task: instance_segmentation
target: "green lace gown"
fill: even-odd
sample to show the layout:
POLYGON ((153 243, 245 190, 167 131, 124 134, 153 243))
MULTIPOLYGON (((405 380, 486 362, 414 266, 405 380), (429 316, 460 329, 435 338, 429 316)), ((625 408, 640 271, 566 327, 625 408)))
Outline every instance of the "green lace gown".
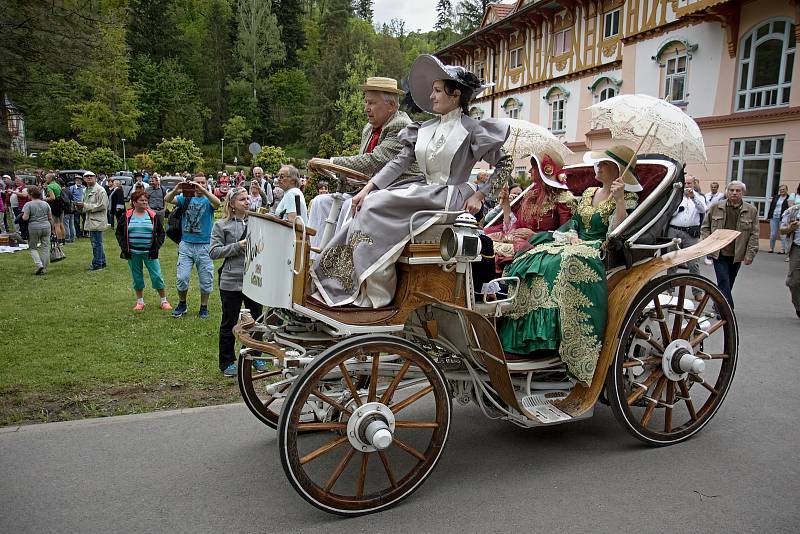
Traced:
MULTIPOLYGON (((574 244, 555 241, 552 232, 545 232, 535 235, 530 241, 534 248, 517 256, 504 272, 504 276, 518 276, 522 282, 512 310, 501 321, 499 328, 500 339, 506 352, 526 355, 539 350, 557 350, 569 374, 584 384, 590 384, 600 352, 607 316, 607 289, 604 265, 599 251, 609 229, 609 221, 616 208, 616 202, 611 196, 594 208, 592 201, 598 187, 585 190, 572 219, 560 228, 560 232, 575 231, 582 242, 574 244)), ((637 197, 634 193, 625 193, 626 210, 630 212, 636 207, 637 197)))

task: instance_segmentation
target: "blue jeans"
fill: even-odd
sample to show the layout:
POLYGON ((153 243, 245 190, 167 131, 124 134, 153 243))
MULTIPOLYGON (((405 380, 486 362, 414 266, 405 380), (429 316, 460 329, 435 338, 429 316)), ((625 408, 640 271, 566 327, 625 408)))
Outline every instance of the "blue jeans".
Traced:
POLYGON ((788 246, 787 240, 788 236, 780 235, 779 231, 781 219, 772 218, 770 221, 770 250, 774 250, 776 241, 779 237, 780 239, 783 251, 788 253, 788 246))
POLYGON ((730 304, 733 309, 734 305, 732 295, 732 289, 737 275, 742 263, 740 262, 734 262, 732 256, 727 256, 719 255, 719 258, 713 260, 713 264, 716 276, 718 287, 730 304))
POLYGON ((210 244, 201 244, 187 243, 182 240, 179 244, 177 266, 177 282, 176 286, 178 291, 187 291, 189 287, 189 283, 193 265, 197 270, 201 293, 206 294, 210 294, 213 290, 213 273, 214 269, 213 262, 209 254, 210 244))
POLYGON ((64 216, 65 240, 68 241, 73 241, 75 238, 75 227, 74 223, 75 213, 65 213, 64 216))
POLYGON ((106 259, 103 244, 103 231, 89 231, 92 247, 93 258, 91 266, 97 268, 106 266, 106 259))

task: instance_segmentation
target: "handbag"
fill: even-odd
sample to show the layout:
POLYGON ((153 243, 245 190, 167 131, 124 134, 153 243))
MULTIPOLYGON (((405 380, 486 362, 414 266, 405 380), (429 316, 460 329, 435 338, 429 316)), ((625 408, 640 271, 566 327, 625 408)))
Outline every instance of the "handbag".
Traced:
POLYGON ((173 241, 178 244, 181 242, 182 236, 182 217, 191 199, 184 198, 184 202, 171 212, 168 218, 167 223, 166 235, 173 241))
POLYGON ((51 243, 50 258, 50 262, 53 263, 64 260, 66 257, 62 249, 61 245, 54 242, 51 243))

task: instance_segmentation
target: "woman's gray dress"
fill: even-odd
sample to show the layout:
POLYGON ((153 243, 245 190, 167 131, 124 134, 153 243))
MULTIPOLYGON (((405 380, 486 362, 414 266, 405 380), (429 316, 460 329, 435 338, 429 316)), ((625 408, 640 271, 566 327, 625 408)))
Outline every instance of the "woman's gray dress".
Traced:
MULTIPOLYGON (((412 123, 398 134, 404 149, 370 180, 379 188, 367 196, 358 214, 345 226, 341 228, 320 255, 311 272, 318 296, 329 306, 352 305, 377 308, 388 305, 393 299, 396 287, 395 262, 410 238, 409 221, 413 213, 424 210, 462 210, 466 201, 475 191, 475 185, 468 183, 471 170, 480 159, 496 167, 491 180, 480 189, 489 197, 494 197, 511 174, 513 163, 501 149, 508 135, 508 125, 494 119, 478 121, 458 110, 422 123, 412 123), (418 162, 428 184, 411 184, 404 188, 385 189, 414 162, 418 162)), ((420 216, 415 219, 413 232, 415 236, 440 220, 438 216, 420 216)))

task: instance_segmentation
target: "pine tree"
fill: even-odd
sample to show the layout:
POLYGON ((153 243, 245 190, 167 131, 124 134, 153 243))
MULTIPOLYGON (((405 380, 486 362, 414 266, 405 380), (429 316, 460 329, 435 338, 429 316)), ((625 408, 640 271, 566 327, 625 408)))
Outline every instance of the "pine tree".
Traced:
POLYGON ((304 0, 273 0, 273 12, 276 16, 281 30, 281 39, 285 47, 285 60, 283 65, 288 68, 296 67, 300 65, 298 58, 297 53, 305 44, 305 34, 303 25, 304 5, 304 0))
POLYGON ((215 142, 219 140, 222 135, 222 125, 226 116, 227 79, 233 69, 234 62, 231 47, 231 41, 229 15, 226 11, 222 0, 212 0, 206 19, 206 28, 201 43, 201 47, 205 54, 205 60, 199 65, 199 85, 202 102, 210 111, 209 118, 206 124, 206 138, 215 142))
POLYGON ((356 0, 355 5, 355 12, 356 16, 360 18, 369 22, 372 22, 373 18, 373 0, 356 0))
POLYGON ((450 0, 438 0, 436 11, 437 11, 437 20, 434 26, 435 30, 441 31, 451 27, 452 25, 452 14, 453 12, 450 0))
POLYGON ((496 0, 460 0, 456 8, 457 22, 457 30, 464 34, 469 34, 480 26, 482 20, 485 12, 489 5, 496 3, 496 0))
POLYGON ((242 75, 251 83, 254 98, 257 98, 257 87, 259 82, 273 64, 282 61, 285 56, 284 46, 280 39, 280 31, 276 17, 271 11, 271 0, 238 0, 238 32, 236 44, 236 53, 240 62, 242 75))
POLYGON ((144 53, 157 62, 168 57, 174 57, 178 54, 180 41, 176 37, 179 32, 172 16, 173 0, 129 0, 128 7, 129 17, 125 39, 129 46, 133 57, 144 53))

